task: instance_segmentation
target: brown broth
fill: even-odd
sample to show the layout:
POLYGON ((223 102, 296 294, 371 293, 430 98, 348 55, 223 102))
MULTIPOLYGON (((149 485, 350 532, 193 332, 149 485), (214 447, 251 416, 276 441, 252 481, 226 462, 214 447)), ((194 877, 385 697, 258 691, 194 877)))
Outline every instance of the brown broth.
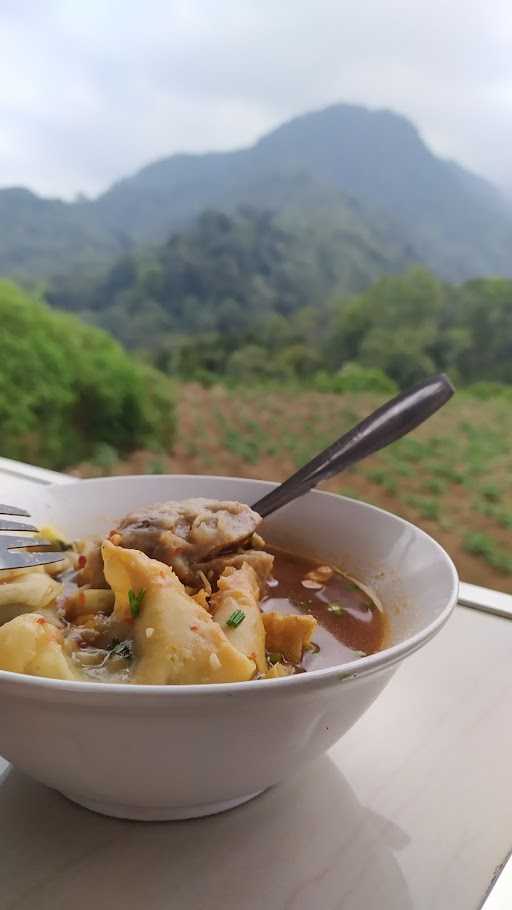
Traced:
POLYGON ((319 653, 306 652, 301 666, 306 670, 317 669, 348 662, 362 656, 374 653, 382 648, 386 630, 386 619, 369 595, 337 570, 320 589, 305 588, 302 583, 308 573, 318 567, 318 563, 277 549, 270 549, 275 557, 273 576, 269 579, 261 606, 264 612, 273 611, 284 613, 308 613, 315 617, 319 624, 313 637, 320 649, 319 653), (335 610, 328 610, 330 605, 335 606, 335 610))

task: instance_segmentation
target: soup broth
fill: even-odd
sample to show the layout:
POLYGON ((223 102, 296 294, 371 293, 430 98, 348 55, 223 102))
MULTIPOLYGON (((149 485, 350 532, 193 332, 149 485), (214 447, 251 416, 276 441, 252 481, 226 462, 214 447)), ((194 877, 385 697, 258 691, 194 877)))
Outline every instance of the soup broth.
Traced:
POLYGON ((307 613, 315 617, 319 623, 313 639, 320 649, 305 652, 301 667, 306 670, 317 669, 351 661, 359 657, 377 652, 382 649, 386 631, 386 618, 373 599, 355 583, 335 569, 322 585, 322 572, 318 577, 320 581, 316 582, 307 576, 314 576, 319 563, 283 551, 266 547, 275 557, 272 577, 268 581, 261 605, 263 612, 273 611, 296 614, 307 613))

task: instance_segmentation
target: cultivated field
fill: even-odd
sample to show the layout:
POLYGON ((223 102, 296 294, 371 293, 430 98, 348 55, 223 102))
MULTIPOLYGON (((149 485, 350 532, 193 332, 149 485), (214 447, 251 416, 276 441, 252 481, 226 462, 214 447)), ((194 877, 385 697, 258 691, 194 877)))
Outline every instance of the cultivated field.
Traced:
MULTIPOLYGON (((512 407, 504 401, 484 402, 460 394, 443 410, 415 433, 326 484, 325 489, 366 500, 409 518, 437 538, 452 556, 464 580, 512 592, 512 407)), ((219 386, 207 390, 190 384, 180 387, 178 437, 174 454, 140 452, 120 463, 106 446, 94 464, 81 465, 75 472, 87 477, 103 473, 215 473, 281 480, 380 403, 378 396, 362 394, 340 395, 260 389, 232 390, 219 386)))

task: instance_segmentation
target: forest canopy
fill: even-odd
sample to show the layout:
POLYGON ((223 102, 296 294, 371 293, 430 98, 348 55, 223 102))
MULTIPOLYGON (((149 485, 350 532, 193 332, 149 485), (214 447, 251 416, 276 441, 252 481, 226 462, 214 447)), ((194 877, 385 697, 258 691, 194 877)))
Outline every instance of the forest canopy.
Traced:
POLYGON ((317 231, 309 235, 285 226, 271 213, 246 208, 232 217, 218 212, 205 212, 191 229, 174 235, 163 245, 122 256, 100 276, 83 280, 75 275, 63 276, 49 288, 48 299, 55 305, 72 310, 103 327, 168 374, 187 379, 211 380, 219 376, 234 382, 285 380, 303 381, 334 376, 348 364, 379 370, 401 387, 441 368, 465 385, 479 381, 512 382, 512 280, 501 278, 475 279, 456 285, 441 280, 423 267, 402 262, 402 270, 397 275, 398 261, 376 280, 370 265, 378 251, 360 236, 357 246, 328 246, 317 231))

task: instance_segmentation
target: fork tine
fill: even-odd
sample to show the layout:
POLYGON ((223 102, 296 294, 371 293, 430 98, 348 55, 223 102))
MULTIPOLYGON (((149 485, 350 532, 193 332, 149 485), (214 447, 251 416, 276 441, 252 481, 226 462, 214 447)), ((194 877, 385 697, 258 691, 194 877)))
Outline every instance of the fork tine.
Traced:
POLYGON ((36 526, 21 522, 7 520, 0 518, 0 531, 23 531, 36 532, 39 530, 36 526))
POLYGON ((9 550, 13 549, 44 546, 45 547, 54 547, 56 542, 35 537, 8 535, 0 535, 0 548, 9 550))
MULTIPOLYGON (((44 550, 28 551, 27 548, 37 547, 54 548, 55 542, 31 536, 19 536, 12 534, 0 534, 0 571, 4 569, 19 569, 40 566, 62 561, 63 557, 62 552, 53 550, 44 550)), ((0 531, 20 531, 38 533, 37 527, 21 522, 0 519, 0 531)), ((20 517, 30 517, 30 513, 16 506, 0 504, 0 515, 6 515, 20 517)))
POLYGON ((15 506, 11 506, 3 504, 0 504, 0 514, 16 516, 23 517, 30 517, 30 513, 25 510, 15 506))
POLYGON ((0 571, 6 569, 18 569, 34 567, 45 565, 61 561, 63 557, 63 553, 33 552, 11 552, 8 550, 0 551, 0 571))

